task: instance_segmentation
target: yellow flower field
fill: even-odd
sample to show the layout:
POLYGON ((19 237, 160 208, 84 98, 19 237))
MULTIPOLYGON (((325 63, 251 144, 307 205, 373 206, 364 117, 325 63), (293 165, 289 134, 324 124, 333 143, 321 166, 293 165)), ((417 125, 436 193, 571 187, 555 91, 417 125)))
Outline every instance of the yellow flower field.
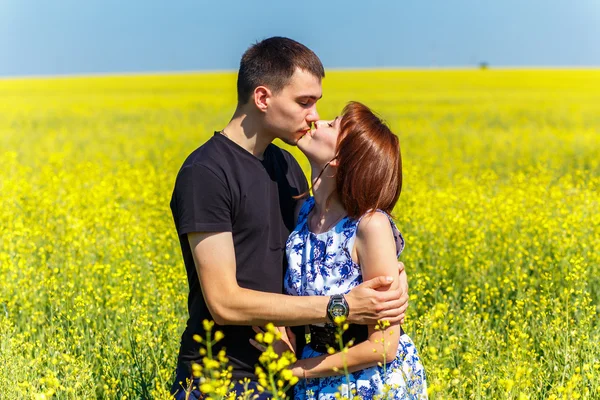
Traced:
MULTIPOLYGON (((421 352, 432 399, 598 399, 600 390, 600 70, 449 70, 445 71, 401 71, 329 72, 323 83, 324 97, 319 104, 320 117, 333 118, 348 100, 362 101, 380 113, 400 136, 404 166, 404 188, 394 215, 407 243, 403 256, 409 277, 411 302, 405 328, 421 352)), ((184 74, 178 75, 0 80, 0 399, 48 398, 166 399, 186 314, 187 282, 169 204, 176 174, 185 156, 227 123, 235 106, 235 74, 184 74)), ((296 149, 290 149, 305 168, 307 162, 296 149)))

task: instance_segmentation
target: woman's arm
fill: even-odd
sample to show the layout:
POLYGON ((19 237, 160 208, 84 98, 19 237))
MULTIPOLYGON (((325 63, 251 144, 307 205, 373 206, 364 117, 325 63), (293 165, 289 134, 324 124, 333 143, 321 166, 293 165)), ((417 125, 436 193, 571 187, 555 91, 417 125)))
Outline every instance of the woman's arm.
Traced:
MULTIPOLYGON (((395 358, 398 346, 400 331, 400 325, 396 323, 382 330, 376 330, 374 325, 368 326, 369 332, 368 340, 349 348, 346 353, 339 352, 331 355, 327 355, 296 361, 293 370, 294 375, 298 377, 315 378, 343 374, 345 365, 350 373, 373 366, 383 361, 390 362, 395 358)), ((380 290, 395 290, 398 286, 398 269, 396 253, 396 246, 388 217, 381 213, 377 212, 363 218, 359 224, 355 246, 356 257, 361 267, 364 281, 379 276, 391 276, 395 278, 393 284, 380 290)))

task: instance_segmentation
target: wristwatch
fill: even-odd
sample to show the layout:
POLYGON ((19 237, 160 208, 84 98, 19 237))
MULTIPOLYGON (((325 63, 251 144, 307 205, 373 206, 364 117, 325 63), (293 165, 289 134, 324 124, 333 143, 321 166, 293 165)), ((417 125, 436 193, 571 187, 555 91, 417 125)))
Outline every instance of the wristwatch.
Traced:
POLYGON ((349 314, 349 306, 345 298, 342 294, 331 295, 327 308, 327 316, 331 323, 335 322, 334 321, 335 317, 340 316, 347 318, 349 314))

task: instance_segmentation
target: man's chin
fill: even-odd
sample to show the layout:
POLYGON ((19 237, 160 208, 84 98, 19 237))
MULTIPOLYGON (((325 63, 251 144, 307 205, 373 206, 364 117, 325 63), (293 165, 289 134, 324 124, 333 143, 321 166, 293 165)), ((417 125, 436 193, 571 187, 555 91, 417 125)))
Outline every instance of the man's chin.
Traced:
POLYGON ((304 136, 298 136, 296 137, 291 137, 280 138, 282 137, 278 138, 285 143, 292 146, 298 146, 298 144, 302 138, 304 136))

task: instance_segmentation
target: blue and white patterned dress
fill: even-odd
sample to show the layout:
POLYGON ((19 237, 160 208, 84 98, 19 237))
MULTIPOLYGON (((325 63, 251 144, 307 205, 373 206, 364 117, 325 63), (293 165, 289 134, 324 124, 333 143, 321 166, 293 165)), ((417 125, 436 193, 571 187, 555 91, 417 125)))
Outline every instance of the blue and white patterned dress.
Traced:
MULTIPOLYGON (((318 234, 309 231, 307 218, 314 205, 314 197, 309 197, 301 209, 296 227, 287 240, 286 249, 288 268, 284 281, 285 290, 287 294, 299 296, 345 294, 363 281, 360 266, 353 261, 351 256, 360 219, 356 220, 346 217, 341 220, 329 231, 318 234)), ((396 358, 385 366, 386 368, 376 366, 355 372, 350 374, 350 389, 345 376, 336 376, 302 380, 295 386, 295 398, 303 400, 324 400, 335 399, 335 392, 351 398, 358 396, 362 399, 383 398, 384 384, 390 389, 384 397, 391 399, 422 399, 427 398, 425 373, 415 346, 407 334, 403 334, 400 338, 396 358), (356 390, 355 395, 349 392, 356 390)), ((387 215, 390 220, 396 243, 398 256, 403 249, 404 240, 390 216, 382 211, 377 210, 387 215)), ((325 354, 316 351, 307 345, 299 358, 303 359, 317 357, 325 354)))

